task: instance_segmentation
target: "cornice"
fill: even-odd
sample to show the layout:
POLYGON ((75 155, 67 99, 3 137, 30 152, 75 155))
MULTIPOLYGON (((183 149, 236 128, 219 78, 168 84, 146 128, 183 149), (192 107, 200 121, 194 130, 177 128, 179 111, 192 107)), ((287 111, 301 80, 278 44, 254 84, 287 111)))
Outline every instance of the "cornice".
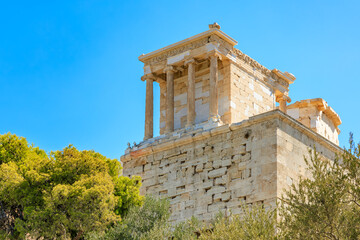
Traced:
POLYGON ((242 60, 246 63, 253 67, 257 69, 262 73, 265 75, 270 76, 271 72, 272 71, 262 65, 252 58, 245 54, 241 51, 235 48, 233 50, 237 57, 242 60))
POLYGON ((236 45, 238 42, 220 30, 215 28, 209 30, 191 37, 170 45, 152 52, 139 56, 139 60, 144 63, 154 63, 162 61, 169 57, 174 56, 183 52, 197 48, 202 46, 213 41, 216 41, 221 43, 232 47, 236 45))
POLYGON ((233 47, 233 51, 239 59, 243 60, 246 64, 248 64, 252 67, 257 69, 258 70, 263 74, 268 77, 274 79, 278 83, 288 89, 289 85, 290 84, 291 84, 296 80, 295 76, 290 73, 286 72, 284 73, 277 69, 270 70, 264 66, 259 63, 255 60, 241 51, 233 47))

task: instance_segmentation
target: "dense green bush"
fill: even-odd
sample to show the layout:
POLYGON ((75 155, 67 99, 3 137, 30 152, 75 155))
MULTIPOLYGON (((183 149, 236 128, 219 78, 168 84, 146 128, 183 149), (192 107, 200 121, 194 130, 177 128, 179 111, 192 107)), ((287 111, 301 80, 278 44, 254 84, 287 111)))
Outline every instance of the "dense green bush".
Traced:
POLYGON ((258 205, 250 207, 243 206, 244 213, 242 216, 232 215, 228 217, 221 214, 218 215, 215 220, 210 226, 202 224, 194 218, 176 225, 172 226, 169 221, 169 202, 166 200, 159 200, 149 196, 145 198, 144 205, 140 207, 136 206, 131 209, 121 222, 109 229, 106 233, 100 234, 92 233, 88 235, 87 240, 113 240, 117 239, 132 240, 150 240, 163 239, 186 240, 200 239, 204 240, 223 239, 274 239, 275 235, 275 211, 265 211, 262 205, 258 205))
POLYGON ((227 240, 250 239, 269 239, 267 240, 275 239, 276 214, 274 210, 265 210, 262 205, 245 206, 245 204, 242 208, 243 214, 239 215, 231 215, 227 217, 222 214, 218 215, 210 226, 206 228, 202 228, 201 230, 199 239, 204 240, 227 240))

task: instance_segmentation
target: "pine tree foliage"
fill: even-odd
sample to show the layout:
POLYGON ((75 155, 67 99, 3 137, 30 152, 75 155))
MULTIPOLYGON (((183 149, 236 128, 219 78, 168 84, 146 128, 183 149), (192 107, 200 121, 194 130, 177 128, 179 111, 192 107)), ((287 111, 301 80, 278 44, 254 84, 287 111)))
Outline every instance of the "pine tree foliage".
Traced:
POLYGON ((25 239, 25 237, 51 239, 82 239, 87 232, 94 231, 103 231, 108 226, 121 220, 121 215, 125 215, 131 206, 142 204, 142 198, 139 194, 141 182, 139 178, 128 178, 121 176, 121 166, 119 161, 110 159, 94 151, 80 151, 71 145, 62 150, 47 154, 42 150, 27 143, 26 139, 10 134, 0 135, 0 233, 2 238, 25 239))

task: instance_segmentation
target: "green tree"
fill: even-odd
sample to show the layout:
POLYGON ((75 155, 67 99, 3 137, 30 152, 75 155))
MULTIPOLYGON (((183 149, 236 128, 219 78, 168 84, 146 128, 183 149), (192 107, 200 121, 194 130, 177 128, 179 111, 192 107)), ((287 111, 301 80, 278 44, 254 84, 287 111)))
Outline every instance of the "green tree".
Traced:
POLYGON ((41 198, 42 192, 46 190, 50 176, 47 172, 50 166, 51 162, 45 152, 27 143, 26 139, 9 134, 0 135, 0 199, 1 213, 0 228, 6 235, 10 234, 15 237, 18 237, 19 232, 15 230, 16 221, 24 219, 24 207, 31 204, 40 206, 44 203, 41 198))
POLYGON ((130 178, 122 176, 120 176, 114 179, 115 188, 114 193, 116 199, 115 212, 116 214, 124 217, 132 206, 141 206, 143 201, 143 197, 140 197, 139 192, 139 190, 141 186, 141 180, 140 176, 133 176, 130 178))
POLYGON ((350 148, 343 151, 335 161, 323 160, 316 151, 310 151, 310 158, 305 160, 312 178, 306 179, 301 178, 297 184, 293 184, 290 189, 281 200, 279 209, 281 220, 279 227, 281 237, 285 239, 360 239, 360 174, 359 145, 355 146, 351 136, 350 141, 350 148))
POLYGON ((166 199, 157 199, 151 196, 146 196, 143 206, 137 206, 133 205, 128 213, 121 222, 116 224, 105 233, 100 232, 92 232, 87 235, 86 239, 91 240, 115 240, 119 239, 128 240, 161 240, 165 239, 184 240, 188 240, 197 239, 196 233, 200 228, 199 222, 194 218, 173 226, 169 220, 170 214, 170 202, 166 199))
POLYGON ((26 139, 9 134, 0 135, 0 202, 1 206, 0 223, 0 229, 7 238, 23 238, 27 235, 34 238, 43 237, 47 239, 82 239, 85 234, 91 231, 104 231, 109 225, 121 220, 121 214, 126 214, 131 205, 141 205, 142 197, 138 194, 141 182, 139 178, 128 178, 121 176, 121 164, 116 160, 111 160, 100 154, 93 151, 80 151, 71 145, 60 151, 56 151, 48 155, 43 151, 27 143, 26 139))

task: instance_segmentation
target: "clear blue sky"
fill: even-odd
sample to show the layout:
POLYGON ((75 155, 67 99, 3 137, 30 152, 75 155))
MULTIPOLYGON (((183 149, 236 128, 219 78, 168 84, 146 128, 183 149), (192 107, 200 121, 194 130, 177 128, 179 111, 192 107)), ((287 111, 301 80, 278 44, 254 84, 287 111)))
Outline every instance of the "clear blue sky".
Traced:
MULTIPOLYGON (((360 139, 360 76, 360 1, 226 1, 198 1, 194 0, 176 1, 19 1, 0 1, 0 73, 1 105, 0 133, 10 132, 25 137, 36 145, 48 151, 61 149, 71 143, 80 149, 92 149, 112 158, 119 158, 124 152, 127 142, 141 141, 143 137, 144 120, 145 85, 140 79, 143 73, 142 64, 137 58, 141 55, 207 30, 209 23, 218 22, 224 31, 239 42, 236 47, 270 69, 275 68, 293 73, 297 78, 290 90, 290 96, 295 101, 310 98, 323 97, 342 118, 340 146, 346 145, 349 131, 354 132, 356 141, 360 139)), ((155 132, 158 133, 158 99, 155 100, 155 132)))

